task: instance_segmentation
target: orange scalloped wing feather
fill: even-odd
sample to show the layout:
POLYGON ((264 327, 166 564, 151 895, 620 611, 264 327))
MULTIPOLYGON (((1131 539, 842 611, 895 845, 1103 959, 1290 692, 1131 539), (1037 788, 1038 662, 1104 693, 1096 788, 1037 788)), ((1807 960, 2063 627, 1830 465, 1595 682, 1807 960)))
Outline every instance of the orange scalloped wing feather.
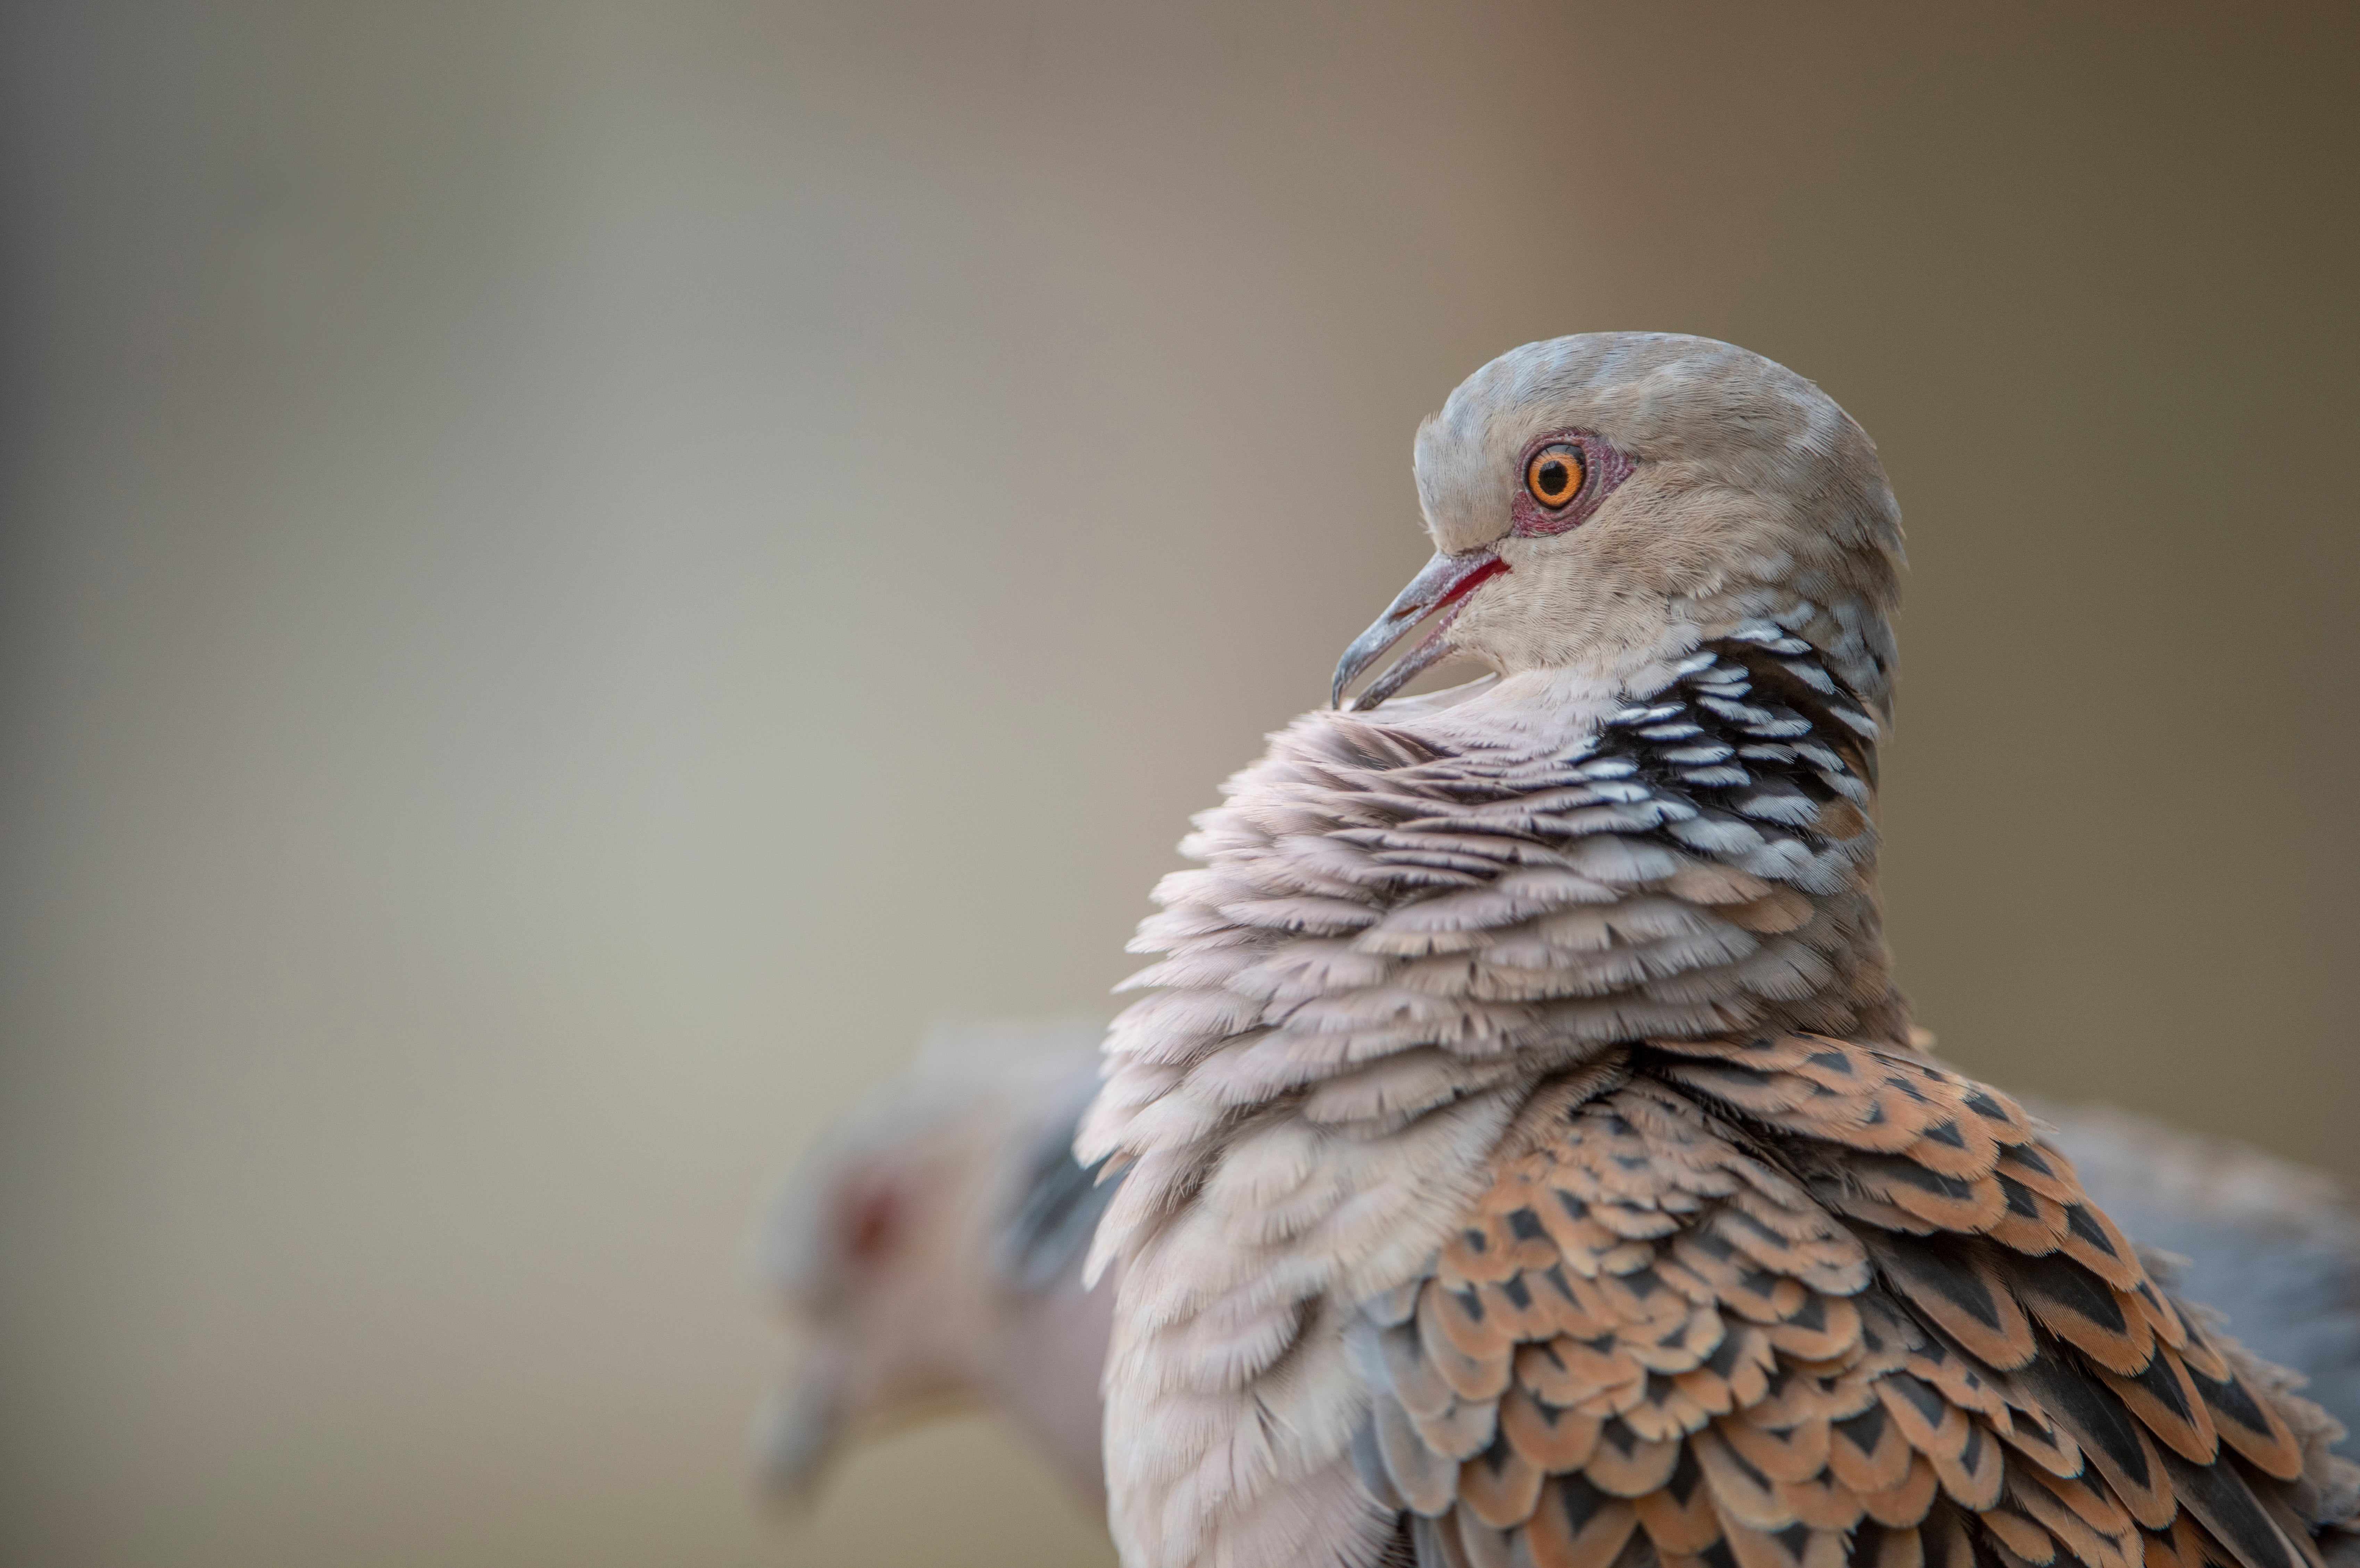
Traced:
POLYGON ((1656 1042, 1634 1053, 1632 1081, 1575 1108, 1540 1147, 1509 1160, 1426 1279, 1371 1312, 1362 1362, 1376 1396, 1361 1466, 1371 1486, 1401 1508, 1419 1562, 1607 1568, 1638 1541, 1679 1568, 1917 1568, 2079 1562, 2103 1568, 2320 1568, 2316 1515, 2350 1486, 2330 1480, 2332 1423, 2157 1288, 2128 1241, 2082 1194, 2072 1169, 2006 1096, 1914 1055, 1810 1035, 1740 1042, 1656 1042))

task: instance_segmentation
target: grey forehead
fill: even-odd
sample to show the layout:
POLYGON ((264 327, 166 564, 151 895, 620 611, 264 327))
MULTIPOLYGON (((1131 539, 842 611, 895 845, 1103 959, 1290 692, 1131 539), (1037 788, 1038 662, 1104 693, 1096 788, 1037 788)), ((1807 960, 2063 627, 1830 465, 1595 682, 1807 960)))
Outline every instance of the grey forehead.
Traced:
POLYGON ((1812 384, 1765 357, 1716 340, 1669 333, 1611 332, 1576 335, 1527 344, 1501 355, 1463 382, 1417 435, 1415 470, 1430 525, 1445 515, 1487 515, 1504 505, 1522 445, 1534 437, 1563 427, 1590 430, 1641 460, 1676 456, 1733 458, 1746 449, 1825 458, 1849 444, 1844 413, 1812 384))
POLYGON ((1830 401, 1806 380, 1756 354, 1714 340, 1666 333, 1618 332, 1583 334, 1527 344, 1502 354, 1456 388, 1420 441, 1421 454, 1481 451, 1529 432, 1521 427, 1566 420, 1581 421, 1617 444, 1643 446, 1667 439, 1695 414, 1775 413, 1814 423, 1813 415, 1840 417, 1830 401))

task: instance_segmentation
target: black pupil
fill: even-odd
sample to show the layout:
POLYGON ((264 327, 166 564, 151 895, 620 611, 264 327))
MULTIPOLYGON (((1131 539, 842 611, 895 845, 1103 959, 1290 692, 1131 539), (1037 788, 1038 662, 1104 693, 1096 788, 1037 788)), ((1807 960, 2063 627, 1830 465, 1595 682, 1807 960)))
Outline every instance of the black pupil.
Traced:
POLYGON ((1561 495, 1568 487, 1569 477, 1568 466, 1564 462, 1553 459, 1542 464, 1538 471, 1539 487, 1544 494, 1552 497, 1561 495))

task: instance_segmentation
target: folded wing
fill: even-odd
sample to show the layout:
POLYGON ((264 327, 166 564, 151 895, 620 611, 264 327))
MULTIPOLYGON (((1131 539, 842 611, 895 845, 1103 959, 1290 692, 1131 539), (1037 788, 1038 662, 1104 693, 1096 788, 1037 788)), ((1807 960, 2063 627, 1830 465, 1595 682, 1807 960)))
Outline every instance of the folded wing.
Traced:
POLYGON ((1375 1399, 1359 1455, 1365 1480, 1404 1512, 1408 1547, 1421 1563, 1606 1568, 1630 1551, 1730 1568, 2088 1563, 2105 1568, 2316 1568, 2353 1507, 2353 1468, 2326 1453, 2339 1428, 2156 1286, 2130 1247, 2013 1101, 1919 1057, 1819 1036, 1741 1042, 1666 1042, 1633 1052, 1629 1082, 1578 1108, 1513 1159, 1426 1278, 1371 1306, 1359 1349, 1375 1399))

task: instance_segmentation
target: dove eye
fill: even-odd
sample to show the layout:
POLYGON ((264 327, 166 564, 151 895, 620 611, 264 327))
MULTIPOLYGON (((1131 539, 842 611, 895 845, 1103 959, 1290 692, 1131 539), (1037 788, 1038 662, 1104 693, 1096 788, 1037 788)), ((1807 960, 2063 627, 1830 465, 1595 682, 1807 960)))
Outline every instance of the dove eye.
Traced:
POLYGON ((1545 507, 1555 509, 1566 506, 1582 490, 1585 474, 1584 458, 1579 448, 1567 444, 1552 444, 1535 453, 1528 462, 1525 476, 1527 487, 1534 499, 1545 507))

